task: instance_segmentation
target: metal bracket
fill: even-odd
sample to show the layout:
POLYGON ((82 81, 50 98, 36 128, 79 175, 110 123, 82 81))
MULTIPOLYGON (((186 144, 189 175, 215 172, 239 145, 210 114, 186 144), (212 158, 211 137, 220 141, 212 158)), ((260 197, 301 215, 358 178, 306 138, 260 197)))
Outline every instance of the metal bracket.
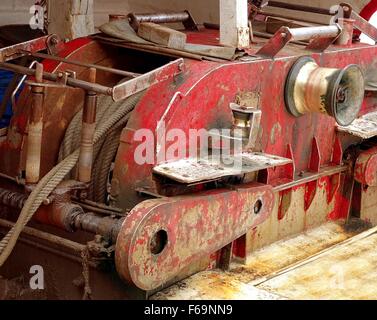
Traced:
POLYGON ((140 92, 148 88, 153 85, 166 80, 179 74, 184 71, 184 60, 180 58, 150 72, 144 74, 120 84, 115 86, 112 91, 112 96, 114 101, 119 101, 124 99, 130 96, 140 92))
POLYGON ((359 15, 359 14, 352 10, 351 16, 350 18, 354 20, 355 20, 354 25, 355 28, 365 34, 377 43, 377 28, 375 27, 366 20, 359 15))
POLYGON ((206 256, 216 252, 262 223, 271 215, 274 205, 274 194, 270 186, 259 184, 242 185, 235 190, 218 190, 189 196, 150 200, 142 203, 133 209, 124 222, 120 231, 116 245, 116 265, 119 275, 125 280, 143 290, 150 291, 168 283, 174 279, 185 269, 195 262, 206 256))
POLYGON ((27 55, 31 52, 37 52, 41 51, 48 50, 53 54, 57 53, 58 48, 61 43, 59 39, 56 35, 49 35, 18 44, 0 49, 0 62, 5 62, 9 61, 14 60, 27 55))
POLYGON ((291 41, 298 41, 309 40, 309 44, 306 49, 316 51, 322 52, 328 48, 339 36, 343 29, 337 23, 336 25, 312 27, 295 28, 281 27, 275 34, 255 55, 267 58, 273 58, 291 41))

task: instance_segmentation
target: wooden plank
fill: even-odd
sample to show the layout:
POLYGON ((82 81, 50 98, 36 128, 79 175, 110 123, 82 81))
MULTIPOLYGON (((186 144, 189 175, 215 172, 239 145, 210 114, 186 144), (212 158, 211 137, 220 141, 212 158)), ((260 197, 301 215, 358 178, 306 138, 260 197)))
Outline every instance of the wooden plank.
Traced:
POLYGON ((51 33, 58 34, 63 39, 74 39, 87 36, 95 32, 93 12, 93 0, 49 0, 49 5, 48 16, 50 22, 48 26, 48 32, 51 33))
POLYGON ((249 47, 250 43, 250 31, 248 23, 248 0, 220 0, 220 41, 223 45, 235 47, 240 48, 249 47))
POLYGON ((183 50, 185 46, 187 40, 187 36, 183 33, 170 28, 153 23, 141 23, 138 31, 138 35, 142 38, 151 42, 165 46, 169 48, 183 50))
POLYGON ((285 296, 290 299, 332 299, 349 300, 376 299, 377 295, 377 272, 375 267, 377 262, 377 255, 375 251, 377 243, 377 228, 373 228, 365 232, 327 250, 318 255, 284 271, 257 286, 259 289, 266 290, 272 293, 285 296))

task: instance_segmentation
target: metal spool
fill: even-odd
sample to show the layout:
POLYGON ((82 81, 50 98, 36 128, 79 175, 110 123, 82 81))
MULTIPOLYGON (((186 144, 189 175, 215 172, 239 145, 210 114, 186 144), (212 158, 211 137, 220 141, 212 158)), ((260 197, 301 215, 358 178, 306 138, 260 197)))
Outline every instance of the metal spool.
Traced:
POLYGON ((307 113, 323 113, 335 118, 338 124, 344 126, 350 125, 358 116, 364 98, 365 86, 364 76, 359 66, 355 65, 350 65, 342 69, 319 67, 315 60, 310 57, 301 57, 296 62, 291 69, 288 75, 285 87, 285 102, 288 110, 294 117, 299 117, 307 113))

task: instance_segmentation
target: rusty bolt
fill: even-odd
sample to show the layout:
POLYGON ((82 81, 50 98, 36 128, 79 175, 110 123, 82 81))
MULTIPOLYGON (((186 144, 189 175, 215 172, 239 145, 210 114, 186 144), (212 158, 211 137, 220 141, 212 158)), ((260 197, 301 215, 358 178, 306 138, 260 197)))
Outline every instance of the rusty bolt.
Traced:
POLYGON ((54 45, 58 44, 59 41, 58 41, 57 37, 51 37, 50 41, 52 45, 54 45))
POLYGON ((80 190, 79 196, 80 200, 86 200, 88 197, 88 192, 86 190, 82 190, 81 192, 80 190))

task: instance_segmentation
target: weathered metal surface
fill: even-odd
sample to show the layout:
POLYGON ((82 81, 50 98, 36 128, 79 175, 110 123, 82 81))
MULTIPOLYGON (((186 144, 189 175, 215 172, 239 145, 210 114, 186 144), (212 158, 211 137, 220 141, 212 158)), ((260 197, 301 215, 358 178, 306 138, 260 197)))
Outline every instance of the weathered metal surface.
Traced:
MULTIPOLYGON (((297 234, 310 227, 323 223, 328 220, 342 218, 350 204, 350 195, 345 190, 344 168, 334 156, 334 141, 338 141, 334 119, 319 114, 307 115, 297 120, 286 112, 283 99, 284 81, 294 61, 305 52, 301 46, 289 45, 284 48, 274 60, 253 57, 243 62, 193 61, 195 55, 186 57, 183 70, 176 74, 168 74, 150 87, 136 108, 121 138, 122 142, 117 156, 112 183, 112 199, 119 208, 128 209, 141 202, 141 197, 135 190, 142 188, 152 194, 158 195, 158 186, 152 175, 153 167, 161 163, 140 165, 134 162, 134 151, 138 144, 133 135, 139 129, 147 129, 157 133, 158 123, 165 122, 167 130, 178 128, 187 133, 192 129, 206 129, 230 127, 233 120, 229 106, 240 93, 256 92, 260 93, 261 124, 255 148, 259 151, 292 159, 291 163, 268 172, 268 180, 275 188, 275 203, 273 216, 233 244, 236 255, 243 258, 255 248, 289 235, 297 234), (285 188, 292 188, 291 201, 284 197, 285 188), (278 206, 287 207, 285 214, 278 215, 278 206)), ((82 90, 47 88, 46 101, 48 106, 43 134, 41 170, 44 174, 55 164, 62 135, 73 115, 82 107, 83 95, 82 90)), ((69 57, 87 64, 98 63, 107 67, 124 66, 137 73, 144 73, 157 68, 153 63, 157 59, 159 65, 167 64, 161 55, 155 55, 153 59, 132 60, 133 56, 143 56, 143 48, 122 49, 122 53, 109 46, 105 47, 97 42, 86 39, 80 39, 66 45, 66 49, 58 54, 62 57, 69 57)), ((0 153, 8 156, 0 158, 0 170, 9 176, 20 176, 25 167, 25 139, 27 135, 29 92, 28 86, 19 101, 6 140, 0 143, 0 153)), ((375 67, 376 47, 360 44, 354 44, 348 48, 334 46, 322 54, 310 54, 322 67, 342 68, 350 64, 359 63, 363 71, 375 67)), ((193 43, 217 45, 218 32, 210 31, 188 33, 188 39, 193 43)), ((44 61, 46 72, 66 71, 73 66, 55 61, 44 61)), ((98 82, 109 89, 121 80, 119 76, 101 74, 98 82)), ((366 94, 361 114, 375 111, 376 97, 372 94, 366 94)), ((77 72, 77 78, 86 80, 88 76, 84 66, 75 65, 72 70, 77 72)), ((338 135, 342 137, 341 152, 355 142, 349 135, 338 135)), ((253 55, 264 43, 258 37, 256 45, 247 52, 253 55)), ((203 257, 215 264, 216 254, 208 251, 203 257)), ((185 190, 191 192, 203 189, 208 186, 198 185, 196 189, 185 190)), ((214 252, 221 248, 210 247, 214 252)), ((162 142, 156 139, 156 147, 162 142)), ((8 184, 1 179, 0 184, 8 184)), ((369 201, 366 205, 372 205, 373 201, 369 201)), ((223 247, 228 244, 219 243, 223 247)), ((165 53, 171 56, 175 53, 165 53)))
POLYGON ((0 206, 8 206, 19 209, 22 209, 27 199, 27 198, 24 194, 20 193, 13 192, 6 189, 0 188, 0 206))
MULTIPOLYGON (((96 124, 97 96, 96 92, 90 91, 85 91, 85 99, 83 108, 82 125, 81 139, 80 150, 80 154, 78 162, 78 180, 84 183, 88 183, 91 181, 94 158, 94 139, 96 124)), ((96 73, 97 69, 93 68, 89 68, 89 80, 92 84, 96 82, 96 73)))
POLYGON ((142 75, 138 77, 122 83, 114 87, 112 91, 112 96, 115 101, 119 101, 131 96, 144 90, 160 82, 165 81, 169 79, 173 79, 177 76, 183 71, 184 65, 184 59, 178 59, 176 60, 148 73, 142 75))
POLYGON ((159 165, 153 168, 154 173, 164 176, 181 183, 190 184, 199 182, 211 181, 220 179, 224 177, 234 176, 247 173, 255 172, 264 169, 285 165, 292 162, 291 159, 260 153, 245 153, 247 152, 237 155, 232 155, 226 156, 226 163, 222 163, 221 159, 202 159, 183 159, 175 162, 171 162, 159 165))
POLYGON ((36 184, 40 178, 41 156, 43 125, 44 96, 43 77, 43 65, 39 63, 36 64, 35 74, 36 84, 31 86, 32 97, 31 114, 29 120, 28 131, 29 129, 27 144, 28 144, 26 160, 26 183, 31 184, 36 184))
POLYGON ((377 216, 376 212, 377 202, 377 187, 365 187, 361 189, 360 202, 360 210, 359 212, 360 218, 368 222, 373 226, 377 226, 377 216))
POLYGON ((377 42, 377 28, 375 27, 357 13, 353 11, 352 10, 351 18, 356 21, 355 22, 354 24, 355 28, 362 32, 372 39, 376 42, 377 42))
POLYGON ((179 198, 169 198, 146 201, 134 208, 125 221, 118 237, 116 248, 116 264, 118 272, 124 280, 144 290, 153 290, 163 285, 178 275, 180 271, 202 257, 217 251, 267 219, 273 209, 274 199, 271 187, 255 184, 238 187, 235 191, 220 190, 192 196, 179 198))
MULTIPOLYGON (((81 90, 68 88, 47 88, 45 96, 44 124, 42 140, 41 176, 45 174, 55 165, 62 138, 67 127, 76 112, 82 107, 83 93, 81 90)), ((1 171, 13 177, 20 176, 25 167, 25 144, 27 136, 27 126, 29 114, 30 96, 30 90, 27 85, 19 97, 9 129, 9 133, 6 140, 0 143, 0 153, 7 154, 7 157, 1 157, 0 162, 1 171)), ((99 45, 87 39, 79 39, 66 44, 64 49, 60 53, 61 56, 85 62, 89 61, 104 66, 114 66, 114 62, 109 58, 109 51, 104 49, 99 45)), ((85 68, 78 66, 74 66, 49 60, 43 61, 45 72, 50 72, 71 70, 77 73, 77 77, 83 79, 87 79, 87 72, 85 68)), ((113 85, 120 81, 119 76, 100 72, 99 75, 99 81, 113 85)))
POLYGON ((355 165, 355 179, 360 183, 364 185, 373 187, 377 187, 377 147, 375 147, 361 153, 358 158, 355 165))
POLYGON ((173 23, 182 22, 185 28, 189 30, 199 31, 198 27, 189 11, 185 11, 181 12, 158 13, 148 14, 137 14, 131 13, 127 16, 130 22, 130 24, 136 32, 138 30, 140 23, 147 22, 151 22, 159 24, 166 23, 173 23))
POLYGON ((0 51, 0 62, 5 62, 7 61, 16 59, 28 54, 24 51, 35 52, 42 51, 47 49, 48 47, 48 42, 49 36, 45 36, 40 38, 32 40, 19 44, 14 45, 9 47, 1 48, 0 51))
POLYGON ((290 266, 305 260, 364 231, 366 227, 363 223, 355 222, 351 225, 345 225, 340 221, 336 223, 330 222, 323 225, 296 236, 281 240, 254 252, 249 256, 246 264, 244 265, 234 262, 231 266, 229 272, 223 272, 219 270, 214 270, 202 272, 182 281, 177 284, 158 293, 151 297, 154 300, 189 300, 210 299, 243 299, 248 300, 271 299, 286 299, 286 297, 275 292, 268 291, 264 288, 255 287, 253 283, 265 279, 268 275, 272 275, 290 266))
POLYGON ((364 98, 365 84, 364 76, 361 69, 356 65, 349 65, 343 69, 325 68, 321 68, 312 58, 304 56, 298 59, 293 66, 286 81, 285 94, 285 99, 288 110, 293 115, 298 117, 306 113, 314 112, 318 112, 330 115, 336 119, 337 123, 344 126, 349 125, 358 117, 364 98))
MULTIPOLYGON (((297 173, 307 170, 311 149, 311 143, 313 136, 317 137, 322 157, 321 166, 331 163, 333 145, 336 133, 333 119, 320 115, 309 115, 296 119, 286 112, 284 102, 282 98, 283 86, 289 69, 296 58, 284 57, 272 61, 268 60, 255 60, 250 62, 221 64, 210 62, 203 63, 189 60, 186 63, 186 72, 182 73, 183 83, 177 82, 170 87, 163 83, 158 84, 149 89, 136 108, 121 138, 121 144, 115 167, 112 194, 118 206, 132 207, 138 201, 134 190, 138 188, 144 188, 156 193, 156 187, 154 182, 150 176, 154 165, 147 164, 140 166, 135 163, 133 155, 138 145, 134 140, 134 132, 141 128, 157 132, 157 123, 162 121, 166 123, 166 131, 171 129, 180 128, 188 137, 190 129, 210 129, 232 124, 232 116, 228 107, 230 103, 234 101, 235 92, 261 92, 260 106, 262 111, 261 128, 257 147, 266 153, 285 157, 287 145, 291 143, 297 173), (270 99, 273 93, 277 95, 277 99, 270 99), (159 105, 153 104, 149 101, 159 101, 159 105), (215 84, 216 90, 208 90, 215 84), (251 84, 250 78, 256 79, 251 84), (142 116, 148 114, 147 118, 142 116)), ((363 71, 373 63, 373 47, 356 47, 339 49, 321 54, 321 66, 340 67, 359 62, 363 71)), ((372 109, 375 98, 369 95, 364 101, 362 112, 365 113, 368 107, 372 109)), ((278 177, 282 171, 276 170, 272 177, 278 177)), ((348 144, 347 137, 343 148, 348 144)), ((320 56, 314 55, 316 60, 320 56)))
POLYGON ((377 112, 371 112, 354 121, 351 125, 345 127, 343 126, 338 126, 337 130, 340 132, 346 133, 363 139, 369 139, 377 135, 377 112))

